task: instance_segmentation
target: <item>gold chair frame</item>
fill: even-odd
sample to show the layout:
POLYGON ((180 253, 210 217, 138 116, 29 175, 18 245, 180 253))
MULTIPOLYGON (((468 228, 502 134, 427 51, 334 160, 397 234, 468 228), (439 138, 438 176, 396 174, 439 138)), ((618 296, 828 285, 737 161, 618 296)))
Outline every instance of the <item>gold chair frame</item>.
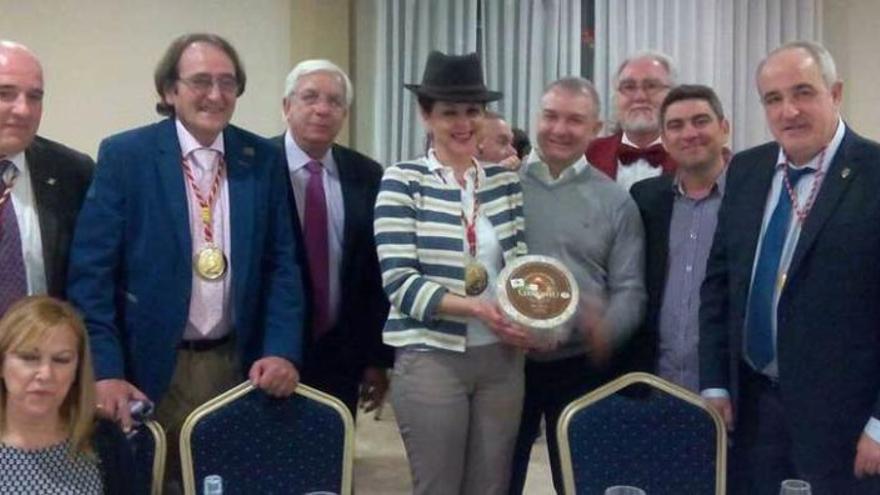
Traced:
POLYGON ((165 466, 167 451, 166 435, 164 430, 160 424, 154 420, 146 420, 143 424, 152 436, 154 440, 154 451, 152 467, 151 486, 150 495, 161 495, 163 486, 165 466))
MULTIPOLYGON (((186 419, 181 429, 180 438, 180 449, 181 467, 185 494, 194 495, 198 493, 195 484, 191 443, 192 431, 199 421, 208 414, 229 404, 257 389, 250 382, 246 381, 206 402, 194 410, 186 419)), ((342 418, 345 430, 341 490, 339 495, 351 495, 354 454, 354 421, 348 408, 337 398, 303 384, 299 384, 294 393, 328 406, 338 413, 342 418)))
POLYGON ((575 482, 569 441, 567 433, 571 422, 574 416, 583 409, 633 384, 644 384, 699 407, 711 417, 715 426, 716 434, 716 485, 715 494, 724 495, 726 490, 726 473, 727 437, 726 430, 722 417, 712 408, 705 404, 701 397, 681 387, 654 375, 642 372, 633 372, 620 377, 573 401, 564 409, 558 422, 556 432, 559 449, 560 461, 564 484, 565 493, 575 494, 575 482))

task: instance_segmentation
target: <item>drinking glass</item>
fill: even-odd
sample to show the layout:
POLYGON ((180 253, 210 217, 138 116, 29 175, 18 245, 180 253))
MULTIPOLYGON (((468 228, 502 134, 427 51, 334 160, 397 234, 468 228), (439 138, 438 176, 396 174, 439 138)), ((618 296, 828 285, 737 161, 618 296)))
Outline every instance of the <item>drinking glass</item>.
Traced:
POLYGON ((780 495, 811 495, 811 487, 809 483, 803 480, 791 479, 785 480, 781 482, 780 495))
POLYGON ((631 486, 617 485, 619 486, 608 487, 605 492, 605 495, 646 495, 645 491, 637 487, 631 486))

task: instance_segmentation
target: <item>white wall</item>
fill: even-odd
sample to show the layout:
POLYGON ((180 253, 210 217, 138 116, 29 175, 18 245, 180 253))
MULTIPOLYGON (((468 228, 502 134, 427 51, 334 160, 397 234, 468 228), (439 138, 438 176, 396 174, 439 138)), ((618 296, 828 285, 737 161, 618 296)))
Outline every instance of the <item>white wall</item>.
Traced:
POLYGON ((844 83, 844 90, 842 110, 844 119, 859 133, 866 137, 880 141, 880 57, 877 52, 880 14, 880 2, 873 0, 824 0, 824 34, 825 44, 835 59, 839 74, 844 83))
POLYGON ((272 135, 284 129, 279 112, 284 77, 290 68, 291 48, 290 20, 294 2, 287 0, 0 0, 0 37, 25 43, 37 53, 44 66, 46 94, 40 134, 94 155, 100 139, 113 133, 157 120, 152 74, 158 59, 173 38, 185 32, 210 31, 226 37, 238 50, 248 74, 246 93, 239 99, 233 122, 261 134, 272 135))

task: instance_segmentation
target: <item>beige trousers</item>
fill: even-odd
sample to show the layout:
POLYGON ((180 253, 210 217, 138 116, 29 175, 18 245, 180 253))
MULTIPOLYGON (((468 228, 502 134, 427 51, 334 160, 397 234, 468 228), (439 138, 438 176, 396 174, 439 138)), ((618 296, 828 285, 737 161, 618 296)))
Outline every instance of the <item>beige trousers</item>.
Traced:
POLYGON ((524 390, 523 353, 501 343, 470 348, 463 354, 438 350, 426 351, 399 350, 396 357, 391 386, 391 399, 409 460, 413 481, 413 493, 417 495, 499 495, 507 493, 512 454, 520 420, 524 390))
POLYGON ((155 418, 165 430, 167 438, 167 451, 165 477, 166 492, 174 493, 178 490, 175 485, 181 483, 181 469, 179 451, 179 437, 181 428, 188 415, 199 406, 243 381, 237 356, 234 341, 230 341, 210 350, 198 352, 187 350, 178 350, 175 370, 168 390, 156 409, 155 418))

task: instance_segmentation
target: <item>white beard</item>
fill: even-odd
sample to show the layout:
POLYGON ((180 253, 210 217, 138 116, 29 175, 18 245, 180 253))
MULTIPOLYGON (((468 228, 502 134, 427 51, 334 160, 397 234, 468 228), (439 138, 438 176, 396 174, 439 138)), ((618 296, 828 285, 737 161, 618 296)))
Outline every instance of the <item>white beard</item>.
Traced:
POLYGON ((652 133, 659 132, 659 123, 656 116, 646 116, 642 114, 638 115, 621 121, 621 127, 625 132, 638 134, 645 133, 652 133))

